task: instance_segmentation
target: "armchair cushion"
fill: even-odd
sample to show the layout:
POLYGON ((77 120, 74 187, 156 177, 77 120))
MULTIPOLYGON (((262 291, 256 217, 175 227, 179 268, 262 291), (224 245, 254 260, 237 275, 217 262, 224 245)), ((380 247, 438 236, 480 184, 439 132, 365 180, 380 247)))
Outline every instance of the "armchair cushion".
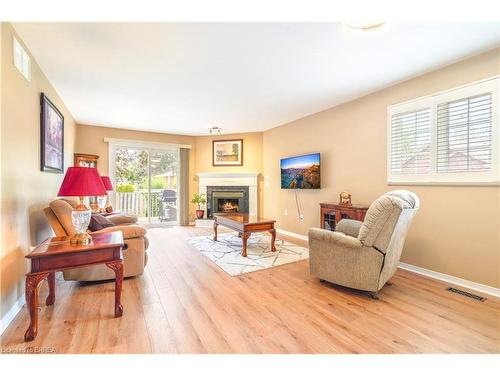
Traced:
POLYGON ((349 236, 357 238, 362 224, 362 222, 357 220, 345 219, 341 219, 337 224, 335 229, 336 231, 341 232, 349 236))

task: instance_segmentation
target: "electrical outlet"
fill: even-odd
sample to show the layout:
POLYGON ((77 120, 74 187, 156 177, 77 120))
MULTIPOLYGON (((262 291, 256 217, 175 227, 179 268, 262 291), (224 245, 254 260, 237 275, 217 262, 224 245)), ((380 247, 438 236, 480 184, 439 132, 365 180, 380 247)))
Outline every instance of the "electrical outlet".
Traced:
POLYGON ((284 215, 287 216, 288 215, 288 211, 286 208, 284 211, 284 215))

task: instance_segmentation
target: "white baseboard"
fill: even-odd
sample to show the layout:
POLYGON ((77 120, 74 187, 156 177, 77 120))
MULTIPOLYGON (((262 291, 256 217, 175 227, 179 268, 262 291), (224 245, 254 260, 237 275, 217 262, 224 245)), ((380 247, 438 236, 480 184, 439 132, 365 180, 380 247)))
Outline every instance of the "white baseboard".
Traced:
POLYGON ((434 271, 416 266, 406 263, 400 262, 398 267, 402 269, 435 279, 448 283, 456 285, 469 289, 500 298, 500 289, 456 277, 434 271))
POLYGON ((23 295, 11 308, 6 314, 0 321, 0 335, 3 333, 21 310, 25 304, 25 298, 23 295))
POLYGON ((281 234, 299 239, 301 240, 308 241, 308 237, 307 235, 303 235, 296 233, 277 228, 276 231, 281 234))

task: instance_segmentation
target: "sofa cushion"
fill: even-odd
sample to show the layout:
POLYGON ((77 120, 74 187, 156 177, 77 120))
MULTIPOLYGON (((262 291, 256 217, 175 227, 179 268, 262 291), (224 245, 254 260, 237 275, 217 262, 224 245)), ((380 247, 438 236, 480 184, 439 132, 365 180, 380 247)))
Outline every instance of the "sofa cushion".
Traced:
POLYGON ((97 213, 92 213, 91 218, 88 229, 92 232, 93 232, 104 229, 104 228, 111 227, 115 226, 116 225, 101 214, 97 213))

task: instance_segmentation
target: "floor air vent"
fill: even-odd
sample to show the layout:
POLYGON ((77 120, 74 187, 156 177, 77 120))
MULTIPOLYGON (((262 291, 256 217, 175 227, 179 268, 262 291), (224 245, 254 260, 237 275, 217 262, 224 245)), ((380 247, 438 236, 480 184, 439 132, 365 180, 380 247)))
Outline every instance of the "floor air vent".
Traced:
POLYGON ((445 290, 464 296, 478 301, 483 302, 487 299, 485 298, 468 292, 451 287, 450 287, 445 290))

